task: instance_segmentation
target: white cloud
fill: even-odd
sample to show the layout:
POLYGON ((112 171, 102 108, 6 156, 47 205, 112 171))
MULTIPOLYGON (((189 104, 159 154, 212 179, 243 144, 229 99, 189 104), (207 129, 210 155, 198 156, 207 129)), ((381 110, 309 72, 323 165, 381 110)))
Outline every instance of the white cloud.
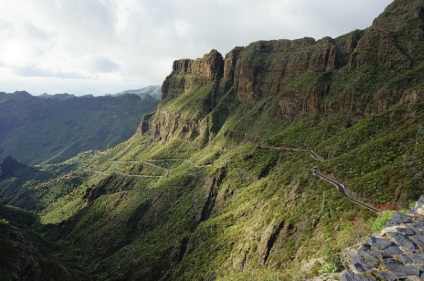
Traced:
POLYGON ((160 84, 170 72, 173 60, 181 58, 197 58, 215 48, 224 55, 235 46, 246 45, 254 41, 285 38, 292 39, 307 36, 319 38, 329 35, 334 37, 358 28, 363 29, 371 25, 372 21, 391 1, 387 0, 361 0, 346 2, 331 0, 163 0, 30 0, 12 1, 0 0, 0 9, 2 16, 0 22, 0 55, 1 69, 0 85, 10 87, 1 91, 11 91, 24 88, 30 92, 39 93, 49 91, 62 92, 61 88, 68 89, 71 81, 76 94, 85 93, 89 90, 101 95, 107 86, 113 88, 117 85, 123 89, 145 86, 149 84, 160 84), (13 81, 19 81, 15 90, 13 81), (43 82, 36 83, 37 77, 43 82), (75 83, 79 78, 81 83, 75 83))
POLYGON ((85 77, 79 74, 75 73, 71 73, 59 71, 57 71, 49 69, 45 69, 39 66, 35 65, 28 65, 24 66, 14 67, 14 71, 18 76, 29 77, 50 77, 54 78, 71 79, 85 79, 88 77, 85 77))
POLYGON ((120 67, 119 63, 116 62, 109 58, 105 56, 99 55, 94 55, 90 57, 89 56, 87 65, 88 70, 94 73, 107 73, 114 72, 118 71, 120 67))

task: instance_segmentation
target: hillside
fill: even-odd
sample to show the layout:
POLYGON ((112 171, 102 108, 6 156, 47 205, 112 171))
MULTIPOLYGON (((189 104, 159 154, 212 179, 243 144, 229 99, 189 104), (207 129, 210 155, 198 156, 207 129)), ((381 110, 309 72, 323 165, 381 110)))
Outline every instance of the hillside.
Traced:
MULTIPOLYGON (((343 250, 369 238, 380 215, 349 200, 332 185, 313 174, 312 168, 317 167, 322 174, 343 184, 349 195, 380 210, 407 208, 423 194, 424 144, 424 0, 395 1, 365 30, 357 30, 336 38, 261 41, 235 48, 224 57, 215 49, 200 59, 175 61, 171 72, 162 85, 162 99, 156 112, 144 115, 136 133, 128 140, 106 151, 90 151, 58 165, 21 166, 9 158, 6 162, 7 172, 0 179, 0 204, 12 205, 30 212, 38 217, 41 225, 48 225, 49 229, 37 233, 52 243, 71 244, 92 280, 301 280, 346 268, 343 250)), ((70 265, 75 274, 81 274, 81 265, 70 265)))
POLYGON ((106 149, 128 139, 135 131, 143 114, 153 112, 156 108, 158 101, 150 97, 142 99, 134 95, 124 95, 117 97, 95 97, 91 96, 77 97, 67 94, 37 97, 24 92, 16 92, 12 94, 0 93, 0 159, 10 154, 24 163, 35 164, 44 162, 51 163, 58 163, 76 155, 81 152, 92 149, 106 149))
POLYGON ((160 85, 156 85, 154 86, 150 86, 139 89, 129 90, 123 91, 122 93, 118 93, 117 95, 130 94, 132 94, 140 96, 140 98, 144 99, 147 95, 149 95, 156 99, 160 100, 161 98, 161 87, 160 85))

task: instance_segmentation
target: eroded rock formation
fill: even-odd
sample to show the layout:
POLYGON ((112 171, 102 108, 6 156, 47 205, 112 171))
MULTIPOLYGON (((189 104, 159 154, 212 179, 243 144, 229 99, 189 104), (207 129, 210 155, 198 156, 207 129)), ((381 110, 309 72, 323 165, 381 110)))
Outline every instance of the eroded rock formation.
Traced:
POLYGON ((179 131, 185 139, 193 139, 202 134, 211 134, 211 125, 216 133, 225 116, 226 107, 217 108, 224 96, 229 94, 233 96, 242 104, 255 103, 262 99, 270 99, 277 110, 275 118, 289 121, 311 115, 344 112, 351 114, 373 114, 385 111, 398 103, 424 102, 424 92, 409 88, 414 82, 409 80, 408 71, 417 72, 417 68, 423 58, 424 40, 424 5, 421 0, 415 0, 409 3, 396 0, 374 22, 372 26, 365 30, 356 30, 336 38, 325 37, 319 40, 307 37, 295 40, 276 40, 255 42, 245 47, 236 47, 223 58, 221 54, 215 50, 196 60, 184 59, 175 61, 171 73, 163 83, 162 94, 165 101, 171 101, 184 93, 193 93, 198 100, 203 99, 200 111, 189 116, 182 116, 169 106, 163 103, 156 114, 162 118, 145 119, 141 127, 142 134, 150 131, 164 141, 170 133, 179 131), (195 93, 201 87, 207 94, 201 96, 195 93), (204 86, 210 86, 205 91, 204 86))
POLYGON ((204 55, 204 57, 196 60, 189 59, 185 59, 174 61, 173 65, 172 72, 165 80, 162 87, 162 98, 165 99, 172 97, 180 93, 192 90, 207 84, 211 83, 216 79, 222 75, 224 61, 222 56, 217 50, 213 50, 208 54, 204 55))

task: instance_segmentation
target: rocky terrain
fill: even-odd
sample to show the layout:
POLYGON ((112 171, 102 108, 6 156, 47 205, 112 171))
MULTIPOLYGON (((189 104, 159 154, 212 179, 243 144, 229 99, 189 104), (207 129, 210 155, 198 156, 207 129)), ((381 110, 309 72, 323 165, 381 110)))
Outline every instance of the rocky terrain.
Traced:
MULTIPOLYGON (((162 99, 156 112, 144 115, 135 134, 125 142, 104 151, 90 151, 56 165, 14 166, 0 180, 1 203, 35 215, 40 224, 29 229, 56 247, 51 253, 79 280, 303 280, 310 278, 331 278, 350 267, 342 253, 348 248, 368 240, 381 216, 350 201, 329 183, 319 179, 311 171, 318 161, 310 155, 311 149, 321 156, 319 167, 321 173, 344 184, 347 194, 382 211, 406 209, 423 194, 424 148, 424 35, 423 0, 395 1, 365 30, 357 30, 336 38, 260 41, 244 47, 237 47, 224 56, 214 49, 200 59, 177 60, 162 86, 162 99)), ((356 270, 344 273, 345 278, 360 272, 356 270)), ((372 240, 368 248, 381 247, 372 240)))
POLYGON ((396 213, 387 223, 379 236, 372 236, 367 243, 362 244, 358 254, 352 258, 351 262, 350 269, 342 273, 341 280, 347 281, 354 280, 424 280, 424 196, 422 196, 414 208, 408 214, 396 213))

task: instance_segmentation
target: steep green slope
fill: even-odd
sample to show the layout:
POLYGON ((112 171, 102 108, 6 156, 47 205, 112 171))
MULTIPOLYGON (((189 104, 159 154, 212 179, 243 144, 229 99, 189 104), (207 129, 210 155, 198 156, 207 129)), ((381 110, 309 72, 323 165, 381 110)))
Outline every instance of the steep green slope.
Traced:
POLYGON ((155 113, 144 116, 136 134, 127 141, 107 151, 86 153, 59 165, 39 165, 28 175, 22 166, 11 170, 0 179, 0 190, 10 195, 0 203, 18 206, 38 215, 42 224, 51 224, 50 238, 60 243, 70 243, 77 247, 93 280, 303 280, 331 269, 346 266, 339 252, 366 239, 371 233, 371 226, 378 215, 348 200, 331 185, 315 176, 310 170, 317 166, 322 173, 343 183, 351 196, 381 209, 389 205, 405 209, 424 192, 424 87, 423 83, 424 29, 424 0, 403 1, 395 0, 369 29, 350 33, 337 38, 261 41, 232 51, 223 58, 215 49, 201 59, 176 61, 162 87, 163 99, 155 113), (319 156, 317 160, 310 156, 313 149, 319 156), (315 266, 305 265, 317 259, 315 266))
POLYGON ((158 101, 152 98, 141 99, 134 95, 124 95, 117 97, 72 97, 67 99, 34 97, 25 92, 17 92, 13 94, 3 94, 0 98, 0 156, 12 155, 23 162, 33 164, 45 162, 58 163, 76 155, 80 152, 92 149, 105 149, 128 139, 135 131, 142 115, 155 110, 158 101))
MULTIPOLYGON (((213 143, 199 150, 177 141, 172 141, 162 146, 138 136, 97 158, 90 170, 96 174, 83 184, 55 198, 44 198, 39 206, 45 205, 39 213, 44 223, 59 223, 59 236, 79 246, 83 254, 91 263, 92 272, 98 279, 157 280, 168 275, 170 280, 201 280, 205 277, 232 280, 251 278, 259 280, 276 280, 284 277, 288 280, 318 273, 314 272, 301 273, 299 269, 300 262, 322 257, 329 262, 338 262, 337 253, 348 246, 365 239, 376 216, 342 197, 333 187, 315 178, 309 170, 317 164, 326 174, 332 174, 346 185, 352 195, 376 206, 392 201, 400 207, 405 207, 422 192, 421 177, 424 141, 420 133, 424 109, 421 105, 416 115, 403 120, 407 125, 388 124, 381 127, 375 126, 385 120, 389 123, 393 111, 361 120, 354 125, 342 128, 337 132, 327 134, 327 141, 320 144, 317 150, 328 159, 321 163, 314 161, 303 143, 297 146, 281 146, 245 141, 235 144, 233 140, 223 143, 225 150, 213 143), (366 166, 358 155, 365 155, 366 166), (376 137, 367 136, 364 131, 373 133, 376 137)), ((299 123, 287 129, 283 135, 290 141, 307 129, 312 131, 309 124, 299 123)), ((48 194, 60 187, 63 192, 72 183, 69 178, 49 183, 48 194)), ((324 119, 315 125, 321 132, 334 123, 324 119)))
POLYGON ((0 279, 5 281, 12 280, 85 280, 87 279, 84 269, 76 258, 76 254, 70 245, 62 245, 54 244, 43 238, 39 233, 45 232, 37 220, 35 216, 23 210, 13 207, 0 205, 0 279))

